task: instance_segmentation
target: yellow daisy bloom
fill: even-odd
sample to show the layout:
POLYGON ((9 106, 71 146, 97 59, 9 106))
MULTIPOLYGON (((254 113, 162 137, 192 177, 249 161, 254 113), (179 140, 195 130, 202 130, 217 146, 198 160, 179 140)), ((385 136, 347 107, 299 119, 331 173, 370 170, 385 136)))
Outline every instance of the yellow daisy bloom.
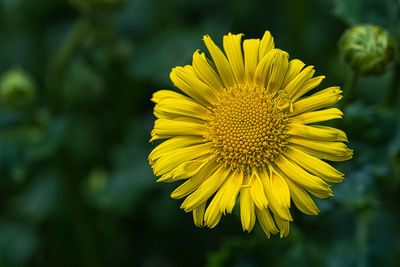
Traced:
POLYGON ((316 215, 319 211, 309 194, 319 198, 326 198, 333 195, 330 186, 326 181, 336 183, 343 181, 343 174, 322 160, 343 161, 351 158, 353 153, 343 142, 347 142, 346 133, 335 128, 314 124, 324 121, 341 118, 343 114, 338 108, 319 109, 333 105, 342 98, 340 87, 330 87, 309 96, 301 97, 319 85, 325 76, 314 77, 313 65, 306 67, 299 59, 289 60, 289 54, 274 47, 274 42, 270 32, 266 31, 262 39, 249 39, 241 41, 243 34, 234 35, 230 33, 222 38, 225 55, 207 34, 203 39, 213 61, 208 60, 204 53, 194 52, 192 65, 172 69, 170 79, 184 94, 168 90, 161 90, 154 93, 152 101, 156 103, 154 113, 157 118, 151 133, 151 140, 167 139, 153 150, 149 156, 149 161, 156 175, 162 177, 157 181, 170 182, 185 180, 170 196, 175 199, 185 198, 181 206, 186 212, 192 212, 194 223, 198 226, 216 227, 223 214, 231 213, 238 199, 240 203, 240 213, 243 230, 251 231, 257 219, 267 236, 280 232, 281 238, 289 234, 289 222, 293 220, 290 211, 291 201, 305 214, 316 215))

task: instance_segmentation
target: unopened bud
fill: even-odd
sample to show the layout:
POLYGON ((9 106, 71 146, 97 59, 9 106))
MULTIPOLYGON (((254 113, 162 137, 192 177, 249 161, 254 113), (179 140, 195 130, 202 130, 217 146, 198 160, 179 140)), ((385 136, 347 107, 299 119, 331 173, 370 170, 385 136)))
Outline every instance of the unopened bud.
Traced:
POLYGON ((109 175, 107 171, 102 168, 98 167, 96 168, 95 168, 91 171, 87 180, 87 188, 88 192, 93 193, 97 193, 102 191, 106 189, 108 181, 109 175))
POLYGON ((30 75, 26 73, 20 69, 11 69, 2 76, 0 83, 0 93, 1 101, 4 106, 8 108, 17 109, 23 109, 28 107, 32 104, 35 99, 36 91, 35 83, 30 75))
POLYGON ((342 54, 345 60, 350 66, 356 72, 368 75, 380 75, 394 62, 396 55, 396 44, 393 38, 386 30, 379 26, 366 24, 368 25, 361 25, 355 26, 345 31, 339 42, 339 46, 342 54))

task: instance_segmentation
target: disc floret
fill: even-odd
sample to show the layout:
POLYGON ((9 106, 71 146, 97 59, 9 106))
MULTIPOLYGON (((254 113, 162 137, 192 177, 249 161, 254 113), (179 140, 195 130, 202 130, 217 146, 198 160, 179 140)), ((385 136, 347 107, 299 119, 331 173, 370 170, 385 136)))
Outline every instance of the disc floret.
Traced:
POLYGON ((210 143, 212 149, 217 157, 217 161, 233 170, 249 171, 253 167, 262 167, 269 163, 273 162, 275 157, 281 153, 288 142, 287 141, 286 126, 288 122, 287 109, 281 107, 282 98, 273 96, 267 93, 265 89, 254 87, 245 86, 237 88, 232 88, 220 97, 218 102, 211 107, 208 116, 208 127, 209 135, 205 137, 210 143))

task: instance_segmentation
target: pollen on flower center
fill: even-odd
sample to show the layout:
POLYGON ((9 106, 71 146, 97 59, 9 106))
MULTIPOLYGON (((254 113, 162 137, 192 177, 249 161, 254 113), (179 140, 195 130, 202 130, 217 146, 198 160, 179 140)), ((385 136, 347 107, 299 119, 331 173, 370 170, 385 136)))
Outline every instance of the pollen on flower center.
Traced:
POLYGON ((287 143, 286 125, 288 121, 287 112, 285 108, 280 107, 282 97, 274 97, 267 93, 264 88, 257 88, 244 86, 227 91, 211 109, 208 115, 208 127, 209 135, 205 137, 210 143, 212 149, 217 156, 217 161, 234 170, 239 169, 243 171, 247 171, 254 167, 260 167, 272 162, 276 156, 282 152, 287 143))

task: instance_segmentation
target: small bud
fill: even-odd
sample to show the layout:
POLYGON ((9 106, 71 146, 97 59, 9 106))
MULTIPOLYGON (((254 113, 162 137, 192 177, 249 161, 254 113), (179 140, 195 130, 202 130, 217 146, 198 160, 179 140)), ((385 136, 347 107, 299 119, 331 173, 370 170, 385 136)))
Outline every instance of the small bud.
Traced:
POLYGON ((345 60, 350 66, 356 72, 368 75, 380 75, 394 62, 396 55, 396 43, 390 34, 384 28, 374 25, 370 25, 361 25, 355 26, 345 31, 339 42, 339 48, 345 60))
POLYGON ((90 193, 98 193, 103 191, 106 189, 108 182, 109 175, 107 171, 102 168, 99 167, 95 167, 90 173, 88 177, 86 182, 87 190, 90 193))
POLYGON ((35 100, 36 90, 35 84, 31 76, 20 69, 11 69, 2 76, 0 83, 0 93, 1 101, 4 106, 8 108, 19 110, 20 109, 24 109, 30 106, 33 102, 35 100))

